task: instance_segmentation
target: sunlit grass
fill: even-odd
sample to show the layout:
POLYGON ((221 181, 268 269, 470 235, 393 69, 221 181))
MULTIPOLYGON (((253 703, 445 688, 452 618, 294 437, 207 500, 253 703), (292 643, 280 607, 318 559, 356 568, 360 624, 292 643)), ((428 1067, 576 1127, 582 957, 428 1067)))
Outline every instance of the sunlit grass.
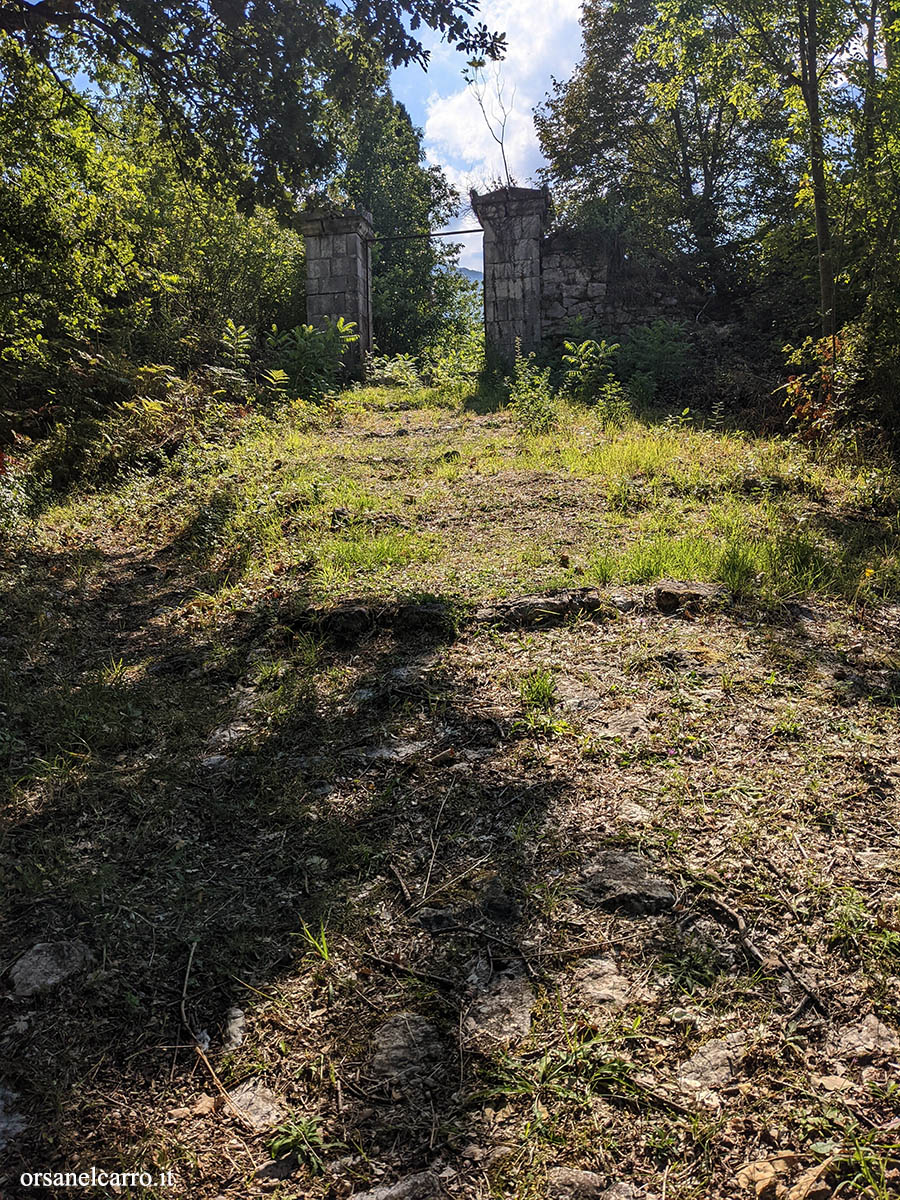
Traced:
POLYGON ((132 473, 105 490, 85 491, 46 509, 36 525, 36 539, 87 546, 97 530, 112 528, 138 546, 170 547, 203 571, 199 584, 217 609, 238 587, 284 586, 299 578, 310 598, 338 596, 344 589, 382 593, 419 586, 472 598, 580 583, 646 585, 664 575, 720 583, 736 596, 777 601, 821 592, 857 601, 900 595, 900 532, 896 516, 900 484, 887 464, 856 464, 829 457, 793 440, 708 429, 682 419, 657 424, 631 418, 618 428, 607 427, 589 410, 562 404, 560 426, 541 436, 523 436, 505 411, 477 416, 440 389, 366 388, 345 393, 330 412, 290 410, 272 417, 253 416, 224 431, 221 440, 186 443, 157 475, 132 473), (577 506, 557 511, 553 495, 561 484, 579 498, 577 506), (567 549, 562 568, 557 545, 567 549))

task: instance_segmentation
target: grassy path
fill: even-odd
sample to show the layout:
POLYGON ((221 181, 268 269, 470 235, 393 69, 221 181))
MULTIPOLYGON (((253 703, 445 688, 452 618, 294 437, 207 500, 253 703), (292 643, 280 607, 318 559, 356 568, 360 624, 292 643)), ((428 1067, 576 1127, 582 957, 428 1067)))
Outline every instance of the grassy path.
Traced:
POLYGON ((97 1168, 156 1172, 134 1195, 172 1195, 155 1177, 171 1169, 179 1197, 555 1197, 605 1194, 673 1200, 762 1195, 804 1200, 900 1195, 897 1070, 900 1053, 900 859, 896 490, 886 471, 823 466, 796 445, 674 425, 607 429, 575 413, 551 436, 523 441, 506 414, 475 415, 424 396, 360 392, 345 397, 337 420, 248 418, 214 444, 189 445, 150 471, 46 509, 4 563, 0 631, 0 766, 4 767, 2 1096, 16 1126, 0 1191, 15 1197, 21 1171, 97 1168), (39 942, 78 943, 90 954, 66 980, 31 996, 16 988, 16 967, 39 942), (594 586, 607 598, 597 612, 555 619, 495 604, 505 598, 594 586), (664 575, 716 585, 715 600, 661 612, 653 584, 664 575))

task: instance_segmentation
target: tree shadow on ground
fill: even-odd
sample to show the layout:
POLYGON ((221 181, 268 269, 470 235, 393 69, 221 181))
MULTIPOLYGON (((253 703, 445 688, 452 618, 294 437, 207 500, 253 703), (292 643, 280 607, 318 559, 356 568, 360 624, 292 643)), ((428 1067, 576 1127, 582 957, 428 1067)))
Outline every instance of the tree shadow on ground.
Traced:
MULTIPOLYGON (((457 1049, 461 1006, 474 980, 524 968, 518 941, 528 922, 527 891, 535 876, 534 841, 550 801, 566 785, 549 774, 531 779, 491 760, 515 734, 479 693, 476 679, 449 676, 440 659, 453 620, 449 605, 437 597, 435 626, 371 630, 341 647, 265 601, 208 629, 179 606, 191 589, 176 560, 183 546, 148 559, 129 554, 104 557, 92 586, 62 587, 70 566, 64 554, 28 555, 28 575, 7 593, 3 639, 7 817, 3 834, 7 968, 38 942, 79 941, 91 950, 93 966, 40 995, 4 997, 8 1085, 27 1124, 15 1143, 8 1190, 19 1172, 89 1162, 108 1169, 172 1165, 191 1194, 206 1195, 192 1157, 198 1130, 164 1126, 166 1112, 186 1096, 218 1086, 198 1060, 190 1035, 210 1036, 209 1060, 226 1087, 243 1078, 262 1078, 280 1094, 286 1110, 339 1109, 346 1133, 368 1156, 402 1130, 409 1162, 424 1161, 437 1135, 459 1117, 457 1049), (374 1029, 388 1014, 412 1009, 433 1022, 448 1054, 424 1096, 364 1080, 374 1029), (264 995, 267 1017, 284 1032, 280 1042, 260 1028, 241 1050, 226 1055, 220 1033, 230 1006, 252 1007, 264 995), (326 1044, 344 1046, 346 1094, 312 1069, 309 1046, 314 1027, 327 1026, 326 1044), (466 928, 450 941, 426 925, 450 914, 466 928), (315 952, 309 939, 323 930, 329 950, 315 952)), ((216 1176, 210 1196, 267 1158, 260 1135, 239 1163, 216 1176)), ((203 1152, 226 1144, 234 1131, 221 1114, 203 1152)))

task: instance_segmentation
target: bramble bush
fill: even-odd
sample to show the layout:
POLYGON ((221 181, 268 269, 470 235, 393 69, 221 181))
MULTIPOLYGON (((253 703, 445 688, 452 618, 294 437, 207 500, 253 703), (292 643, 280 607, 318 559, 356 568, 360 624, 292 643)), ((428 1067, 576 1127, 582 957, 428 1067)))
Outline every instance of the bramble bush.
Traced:
POLYGON ((786 347, 788 364, 797 369, 784 386, 785 403, 800 436, 807 441, 867 442, 896 443, 900 421, 900 351, 893 336, 887 336, 873 324, 864 321, 845 325, 833 338, 808 338, 798 347, 786 347))

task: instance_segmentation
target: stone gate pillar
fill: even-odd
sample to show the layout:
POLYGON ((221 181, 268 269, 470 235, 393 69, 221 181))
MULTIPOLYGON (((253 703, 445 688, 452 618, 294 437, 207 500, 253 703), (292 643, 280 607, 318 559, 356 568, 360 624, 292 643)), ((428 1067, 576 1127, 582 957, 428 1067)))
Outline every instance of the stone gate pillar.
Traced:
POLYGON ((506 187, 480 196, 473 190, 470 194, 473 210, 484 230, 484 299, 486 355, 503 363, 510 363, 514 357, 516 339, 520 339, 524 353, 536 349, 542 338, 541 311, 541 251, 543 235, 549 211, 549 194, 547 190, 506 187))
POLYGON ((341 213, 324 210, 309 210, 301 214, 301 231, 304 237, 307 280, 307 322, 321 329, 330 321, 341 317, 356 324, 360 339, 352 348, 353 365, 362 369, 364 354, 372 350, 371 285, 371 243, 373 232, 370 214, 362 210, 354 210, 341 213))

